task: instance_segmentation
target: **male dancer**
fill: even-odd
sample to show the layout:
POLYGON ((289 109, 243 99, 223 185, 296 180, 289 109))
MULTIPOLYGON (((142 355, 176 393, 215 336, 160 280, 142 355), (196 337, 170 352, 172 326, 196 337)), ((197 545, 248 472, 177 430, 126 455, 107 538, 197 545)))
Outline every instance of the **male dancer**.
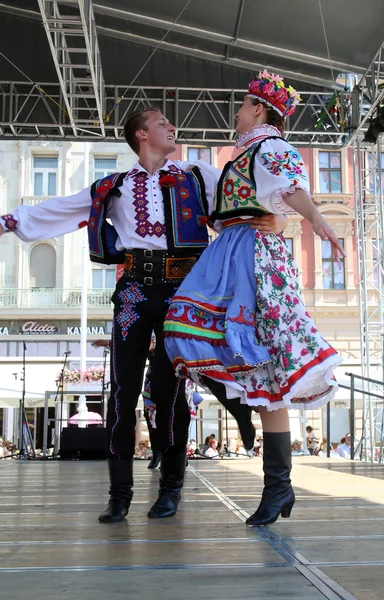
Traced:
MULTIPOLYGON (((180 284, 208 243, 206 220, 212 210, 214 190, 220 171, 199 160, 196 167, 184 172, 182 163, 167 160, 166 156, 175 151, 175 128, 157 108, 148 108, 129 116, 124 127, 125 140, 140 159, 128 173, 110 175, 72 196, 50 199, 33 207, 25 205, 0 218, 0 234, 11 230, 23 241, 45 240, 88 225, 91 260, 107 264, 124 262, 125 270, 113 293, 114 313, 111 358, 111 396, 108 403, 107 427, 109 444, 110 500, 107 508, 98 519, 105 523, 121 521, 127 515, 133 494, 133 460, 135 436, 135 410, 141 389, 144 369, 152 332, 156 335, 156 357, 151 378, 151 394, 157 408, 156 446, 162 453, 159 497, 148 513, 149 518, 169 517, 176 513, 184 480, 188 431, 190 416, 184 393, 184 382, 176 379, 162 340, 163 322, 171 299, 180 284), (107 216, 113 223, 113 228, 106 220, 107 216)), ((219 388, 215 393, 253 438, 254 432, 248 408, 233 400, 226 402, 225 391, 219 388)), ((263 233, 280 232, 285 226, 286 218, 270 216, 255 220, 254 225, 263 233)))

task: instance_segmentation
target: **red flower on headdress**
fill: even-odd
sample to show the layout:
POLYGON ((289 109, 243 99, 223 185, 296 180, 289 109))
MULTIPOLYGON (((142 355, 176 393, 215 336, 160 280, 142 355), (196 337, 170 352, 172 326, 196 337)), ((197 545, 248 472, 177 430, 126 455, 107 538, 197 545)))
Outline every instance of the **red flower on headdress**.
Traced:
POLYGON ((175 186, 177 182, 175 176, 168 174, 165 175, 164 175, 159 179, 159 183, 162 188, 170 188, 175 187, 175 186))

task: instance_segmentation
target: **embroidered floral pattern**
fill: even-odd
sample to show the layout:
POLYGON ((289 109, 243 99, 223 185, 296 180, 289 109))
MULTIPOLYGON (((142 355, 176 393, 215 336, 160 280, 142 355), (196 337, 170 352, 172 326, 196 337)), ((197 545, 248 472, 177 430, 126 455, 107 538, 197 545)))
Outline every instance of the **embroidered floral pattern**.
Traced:
POLYGON ((160 237, 165 234, 165 225, 157 221, 156 223, 152 224, 149 220, 149 214, 147 210, 148 204, 147 196, 148 190, 148 177, 144 172, 139 172, 133 176, 134 181, 133 192, 135 211, 135 218, 137 225, 135 232, 142 238, 155 236, 160 237))
POLYGON ((119 302, 121 302, 120 311, 115 317, 115 321, 119 326, 121 330, 123 339, 125 340, 128 334, 129 329, 140 317, 134 309, 135 305, 140 302, 146 300, 146 297, 141 292, 142 285, 137 282, 127 282, 127 287, 118 293, 119 302))
POLYGON ((12 214, 6 214, 8 215, 3 215, 2 217, 4 221, 5 227, 8 231, 15 231, 17 227, 18 223, 17 219, 14 218, 12 214))
MULTIPOLYGON (((263 391, 269 396, 281 401, 281 391, 289 392, 291 375, 299 381, 298 373, 305 372, 306 368, 321 362, 320 357, 328 353, 335 354, 318 332, 304 305, 299 284, 299 274, 294 259, 289 252, 282 236, 263 236, 257 231, 255 239, 255 272, 257 295, 256 327, 258 342, 268 348, 275 373, 274 381, 269 381, 268 376, 255 377, 251 383, 255 396, 263 391)), ((318 396, 314 394, 311 398, 315 401, 318 396)), ((311 401, 307 396, 306 401, 311 401)))
POLYGON ((262 154, 263 164, 273 175, 279 176, 283 174, 290 180, 292 181, 292 185, 297 185, 301 179, 306 181, 307 177, 303 161, 299 153, 292 149, 293 150, 288 150, 282 153, 276 153, 270 152, 262 154))

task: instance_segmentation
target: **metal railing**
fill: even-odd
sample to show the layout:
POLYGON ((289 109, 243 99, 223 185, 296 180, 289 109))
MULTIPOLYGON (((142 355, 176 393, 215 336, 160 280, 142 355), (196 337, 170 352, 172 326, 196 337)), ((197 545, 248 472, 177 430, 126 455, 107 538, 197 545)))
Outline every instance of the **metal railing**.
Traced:
MULTIPOLYGON (((68 309, 81 307, 81 289, 39 288, 23 289, 7 288, 5 289, 0 289, 0 310, 17 308, 20 309, 57 308, 68 309)), ((111 304, 112 289, 103 289, 89 289, 87 295, 87 304, 89 308, 110 308, 111 304)))

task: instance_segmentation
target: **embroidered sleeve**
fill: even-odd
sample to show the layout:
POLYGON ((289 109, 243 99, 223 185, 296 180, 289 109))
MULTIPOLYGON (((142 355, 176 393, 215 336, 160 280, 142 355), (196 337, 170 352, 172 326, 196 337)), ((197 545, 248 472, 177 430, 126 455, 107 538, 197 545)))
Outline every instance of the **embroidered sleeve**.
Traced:
POLYGON ((266 208, 274 213, 292 212, 292 209, 284 202, 284 198, 289 194, 294 193, 298 188, 306 191, 309 195, 310 191, 308 176, 304 162, 299 152, 292 146, 283 140, 267 140, 261 146, 255 159, 254 172, 257 190, 257 200, 266 208))
POLYGON ((24 205, 19 206, 12 214, 6 215, 1 218, 1 222, 6 231, 13 231, 18 237, 24 241, 34 241, 47 239, 77 230, 88 221, 91 204, 90 188, 86 188, 77 194, 71 196, 51 198, 34 206, 24 205))

